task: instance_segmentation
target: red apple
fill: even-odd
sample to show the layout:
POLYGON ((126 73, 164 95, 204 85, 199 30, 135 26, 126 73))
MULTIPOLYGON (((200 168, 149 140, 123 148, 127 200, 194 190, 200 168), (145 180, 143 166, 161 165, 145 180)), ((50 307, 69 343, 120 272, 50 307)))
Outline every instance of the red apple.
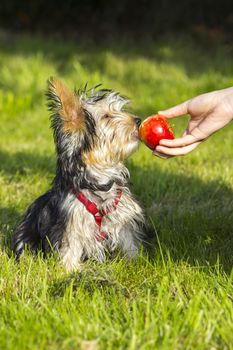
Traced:
POLYGON ((158 145, 160 140, 163 139, 174 139, 174 134, 167 120, 164 116, 156 114, 145 119, 141 124, 139 128, 139 136, 140 140, 144 142, 149 148, 154 149, 158 145))

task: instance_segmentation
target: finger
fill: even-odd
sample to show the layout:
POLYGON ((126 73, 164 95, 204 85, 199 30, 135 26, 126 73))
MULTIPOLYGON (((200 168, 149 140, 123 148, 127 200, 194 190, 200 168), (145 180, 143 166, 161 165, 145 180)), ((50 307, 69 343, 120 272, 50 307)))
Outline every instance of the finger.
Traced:
POLYGON ((167 118, 171 118, 180 116, 188 113, 188 104, 190 100, 189 100, 180 104, 165 110, 160 111, 157 113, 166 116, 167 118))
POLYGON ((160 158, 165 159, 171 158, 173 156, 167 155, 159 152, 158 153, 155 149, 152 154, 160 158))
MULTIPOLYGON (((193 130, 197 125, 196 121, 190 121, 187 127, 182 135, 182 137, 174 139, 175 140, 162 139, 160 143, 162 145, 170 147, 181 147, 186 145, 188 144, 184 142, 187 142, 188 138, 185 137, 188 135, 190 135, 193 130)), ((194 141, 190 138, 191 143, 194 141)))
POLYGON ((159 152, 160 154, 164 154, 167 156, 180 156, 185 155, 189 153, 195 149, 200 143, 201 142, 197 142, 190 145, 184 147, 172 148, 162 146, 158 146, 156 147, 155 152, 159 152))
POLYGON ((174 140, 164 139, 160 140, 159 145, 167 147, 175 148, 178 147, 183 147, 194 143, 200 140, 197 139, 197 138, 190 134, 187 134, 183 136, 184 137, 173 139, 174 140))
POLYGON ((160 140, 159 144, 164 146, 171 147, 182 147, 193 144, 193 143, 207 139, 210 134, 209 131, 207 134, 206 129, 208 128, 200 128, 200 126, 196 126, 192 131, 183 137, 172 140, 168 140, 166 139, 160 140))

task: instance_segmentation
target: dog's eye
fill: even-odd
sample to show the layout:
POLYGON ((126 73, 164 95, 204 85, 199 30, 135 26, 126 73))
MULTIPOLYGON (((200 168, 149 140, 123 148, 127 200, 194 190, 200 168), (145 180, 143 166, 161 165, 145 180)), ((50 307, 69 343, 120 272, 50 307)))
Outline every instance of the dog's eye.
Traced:
POLYGON ((107 113, 107 115, 106 113, 103 117, 103 119, 107 119, 111 118, 111 115, 107 113))

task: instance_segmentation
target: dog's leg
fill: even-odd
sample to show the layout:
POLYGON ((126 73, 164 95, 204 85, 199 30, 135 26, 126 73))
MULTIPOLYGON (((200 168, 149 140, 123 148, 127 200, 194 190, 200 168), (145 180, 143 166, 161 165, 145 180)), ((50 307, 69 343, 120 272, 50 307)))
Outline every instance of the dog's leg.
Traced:
POLYGON ((61 260, 67 272, 68 272, 78 269, 76 270, 81 270, 83 265, 82 262, 83 253, 84 253, 82 245, 78 242, 76 240, 75 245, 69 246, 71 245, 67 244, 61 248, 60 253, 61 260))
POLYGON ((130 258, 135 258, 138 254, 140 242, 137 238, 135 234, 135 231, 128 229, 125 228, 121 230, 119 234, 120 238, 120 246, 127 258, 132 259, 130 258))

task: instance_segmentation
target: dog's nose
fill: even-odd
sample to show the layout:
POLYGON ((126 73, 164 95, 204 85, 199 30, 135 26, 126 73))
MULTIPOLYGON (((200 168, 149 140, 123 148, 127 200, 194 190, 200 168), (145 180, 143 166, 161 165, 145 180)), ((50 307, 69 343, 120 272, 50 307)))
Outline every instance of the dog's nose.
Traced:
POLYGON ((135 120, 136 125, 139 127, 141 123, 141 119, 136 117, 135 120))

